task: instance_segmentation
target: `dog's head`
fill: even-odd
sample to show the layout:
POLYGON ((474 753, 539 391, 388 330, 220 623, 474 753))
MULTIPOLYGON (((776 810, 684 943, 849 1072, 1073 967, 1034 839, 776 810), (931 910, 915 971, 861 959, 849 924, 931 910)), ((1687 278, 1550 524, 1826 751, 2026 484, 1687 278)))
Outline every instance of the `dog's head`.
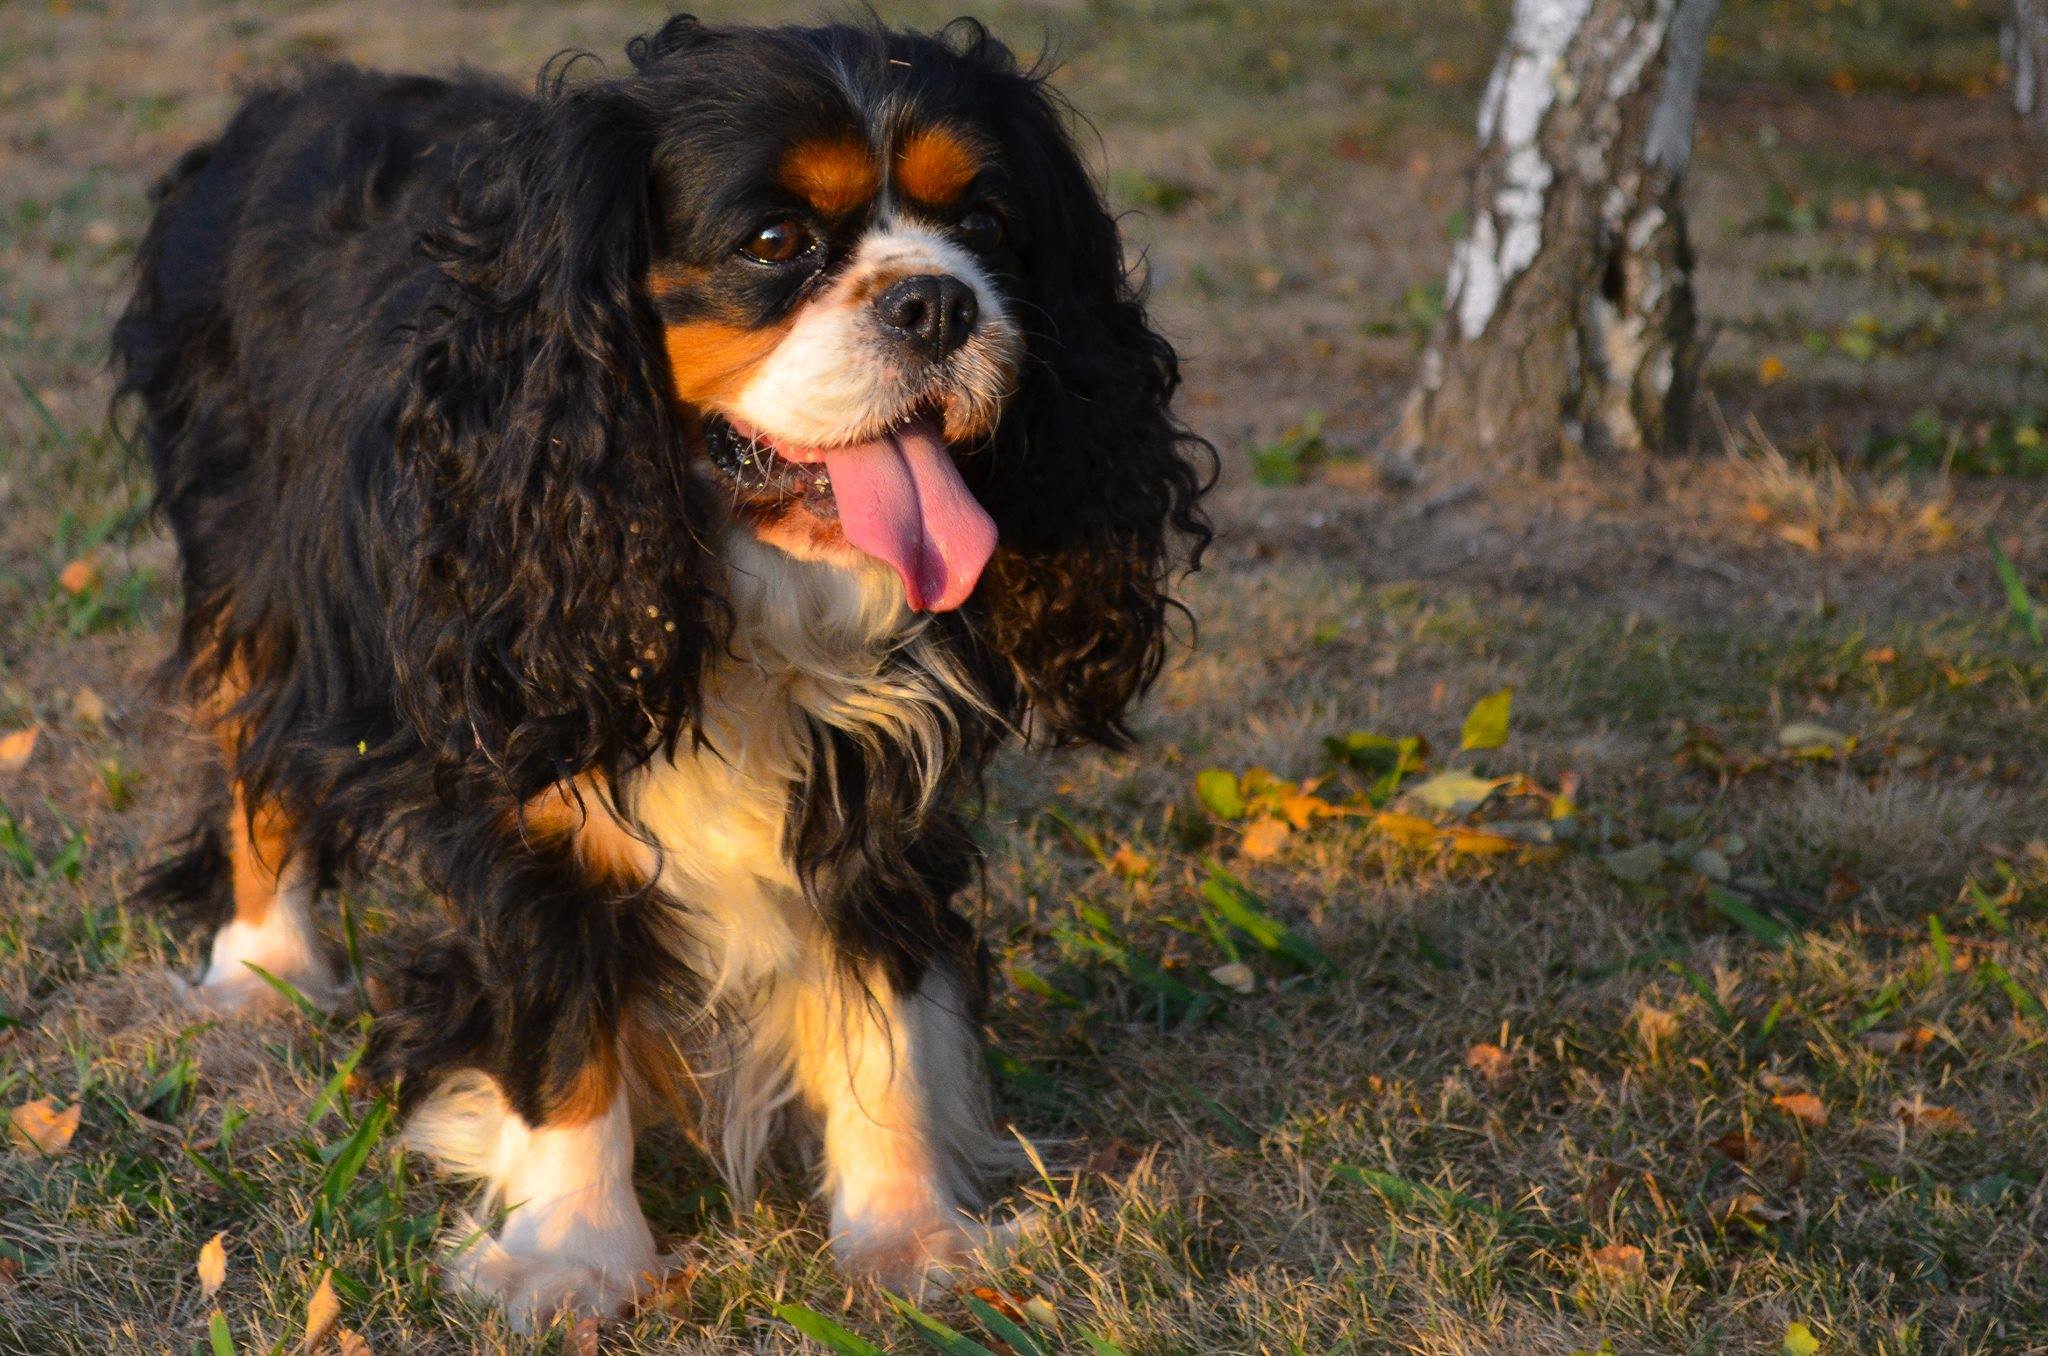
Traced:
POLYGON ((981 661, 991 699, 1054 738, 1121 739, 1123 709, 1158 667, 1177 541, 1200 536, 1198 444, 1171 419, 1175 355, 1149 327, 1124 267, 1116 232, 1046 85, 971 22, 934 37, 863 28, 716 28, 683 17, 631 46, 632 72, 613 78, 544 80, 543 97, 465 168, 450 226, 427 238, 456 298, 422 337, 400 439, 438 478, 420 489, 425 513, 449 515, 422 567, 527 594, 502 617, 517 636, 468 634, 460 654, 512 670, 480 685, 472 672, 445 679, 583 719, 584 746, 568 762, 607 761, 644 743, 604 735, 625 676, 638 726, 672 737, 690 717, 697 670, 719 642, 706 546, 735 522, 789 555, 841 565, 892 567, 910 609, 960 615, 946 625, 981 661), (524 527, 478 530, 479 493, 524 527), (539 630, 544 618, 582 628, 581 637, 539 630))

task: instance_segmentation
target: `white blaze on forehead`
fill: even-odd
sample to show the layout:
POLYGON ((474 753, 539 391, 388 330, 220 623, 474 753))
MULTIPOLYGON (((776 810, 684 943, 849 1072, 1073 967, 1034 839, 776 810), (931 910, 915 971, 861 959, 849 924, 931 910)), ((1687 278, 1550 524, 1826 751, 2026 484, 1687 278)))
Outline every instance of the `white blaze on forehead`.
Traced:
MULTIPOLYGON (((972 289, 979 309, 978 334, 1007 336, 1010 326, 1002 299, 976 256, 930 228, 899 221, 881 223, 863 238, 831 287, 821 296, 803 305, 784 339, 758 368, 732 403, 728 413, 783 442, 810 446, 830 446, 872 437, 908 413, 907 406, 929 393, 930 371, 922 364, 906 361, 882 335, 871 313, 872 297, 899 278, 923 275, 952 276, 972 289)), ((995 398, 1000 392, 975 393, 995 398)))

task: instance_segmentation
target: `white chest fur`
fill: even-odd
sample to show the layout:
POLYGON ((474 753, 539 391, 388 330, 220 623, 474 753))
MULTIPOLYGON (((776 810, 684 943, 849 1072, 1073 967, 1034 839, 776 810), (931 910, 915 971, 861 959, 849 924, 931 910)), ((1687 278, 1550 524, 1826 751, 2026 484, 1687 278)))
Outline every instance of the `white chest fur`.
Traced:
POLYGON ((843 731, 882 756, 910 760, 931 794, 937 792, 952 714, 947 698, 969 692, 962 676, 922 635, 924 623, 906 608, 896 575, 880 563, 857 571, 795 559, 735 529, 721 543, 734 619, 733 651, 706 676, 703 719, 706 746, 655 763, 630 787, 626 800, 636 821, 660 846, 662 888, 683 904, 684 944, 713 994, 794 970, 816 938, 819 923, 786 848, 792 790, 809 774, 812 724, 843 731))

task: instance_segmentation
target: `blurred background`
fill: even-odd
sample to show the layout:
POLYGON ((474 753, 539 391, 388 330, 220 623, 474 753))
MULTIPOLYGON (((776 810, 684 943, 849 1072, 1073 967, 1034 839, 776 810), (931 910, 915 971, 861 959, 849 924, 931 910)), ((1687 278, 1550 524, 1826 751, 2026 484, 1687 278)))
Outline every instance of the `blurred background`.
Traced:
MULTIPOLYGON (((1186 594, 1202 629, 1146 709, 1138 753, 1007 760, 989 789, 994 1068, 1002 1111, 1065 1155, 1019 1199, 1060 1204, 1048 1234, 977 1294, 1058 1351, 1991 1352, 2048 1348, 2044 907, 2048 660, 2034 598, 2048 570, 2048 138, 2019 115, 1994 0, 1725 0, 1707 36, 1689 204, 1700 380, 1686 445, 1658 457, 1408 456, 1395 429, 1444 314, 1452 249, 1472 231, 1476 119, 1511 9, 1467 0, 993 2, 974 11, 1018 50, 1049 50, 1188 374, 1182 412, 1223 454, 1216 549, 1186 594)), ((370 1349, 405 1353, 527 1349, 432 1286, 427 1245, 461 1199, 384 1151, 389 1117, 335 1093, 360 1032, 291 1015, 251 1034, 190 1024, 160 1001, 178 940, 122 900, 175 814, 182 764, 145 677, 165 648, 174 566, 134 465, 104 425, 106 341, 156 174, 223 123, 243 86, 312 58, 412 69, 472 65, 525 83, 551 52, 586 47, 613 61, 667 6, 474 0, 10 0, 0 30, 0 1107, 83 1114, 55 1148, 0 1156, 0 1353, 208 1350, 267 1350, 297 1336, 323 1278, 370 1349), (217 1232, 231 1240, 225 1288, 204 1290, 192 1262, 217 1232)), ((657 1232, 692 1258, 688 1283, 603 1340, 606 1350, 792 1350, 777 1304, 803 1304, 907 1351, 910 1319, 833 1281, 799 1190, 738 1210, 679 1136, 642 1162, 657 1232)), ((417 903, 399 881, 350 894, 350 945, 400 947, 417 903)), ((813 5, 698 3, 707 20, 804 20, 813 5)), ((963 1296, 932 1310, 987 1345, 1005 1340, 963 1296)), ((887 22, 935 27, 957 6, 885 2, 887 22)))

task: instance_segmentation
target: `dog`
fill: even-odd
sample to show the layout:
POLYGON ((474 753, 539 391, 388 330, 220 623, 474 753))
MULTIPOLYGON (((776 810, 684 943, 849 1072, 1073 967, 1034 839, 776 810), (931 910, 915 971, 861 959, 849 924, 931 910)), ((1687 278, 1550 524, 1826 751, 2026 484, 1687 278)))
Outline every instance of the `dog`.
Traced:
POLYGON ((442 79, 319 65, 251 95, 217 140, 185 154, 157 186, 133 295, 113 334, 120 391, 180 552, 182 618, 168 671, 219 766, 189 830, 143 887, 206 928, 194 997, 224 1011, 264 998, 269 975, 328 1005, 347 991, 312 922, 318 892, 368 864, 402 864, 446 913, 438 932, 388 961, 362 1074, 395 1090, 408 1147, 481 1182, 485 1225, 466 1220, 446 1273, 529 1329, 566 1310, 618 1312, 646 1290, 658 1255, 631 1183, 635 1126, 673 1115, 696 1129, 740 1198, 785 1132, 816 1146, 833 1251, 847 1272, 913 1288, 968 1256, 986 1188, 1017 1148, 995 1130, 981 1062, 984 953, 956 905, 979 858, 961 806, 1003 743, 1127 745, 1129 708, 1159 672, 1181 612, 1170 588, 1200 557, 1214 452, 1172 413, 1178 358, 1156 329, 1047 79, 969 20, 928 36, 859 25, 719 28, 683 16, 630 44, 616 74, 553 60, 532 97, 473 73, 442 79))

